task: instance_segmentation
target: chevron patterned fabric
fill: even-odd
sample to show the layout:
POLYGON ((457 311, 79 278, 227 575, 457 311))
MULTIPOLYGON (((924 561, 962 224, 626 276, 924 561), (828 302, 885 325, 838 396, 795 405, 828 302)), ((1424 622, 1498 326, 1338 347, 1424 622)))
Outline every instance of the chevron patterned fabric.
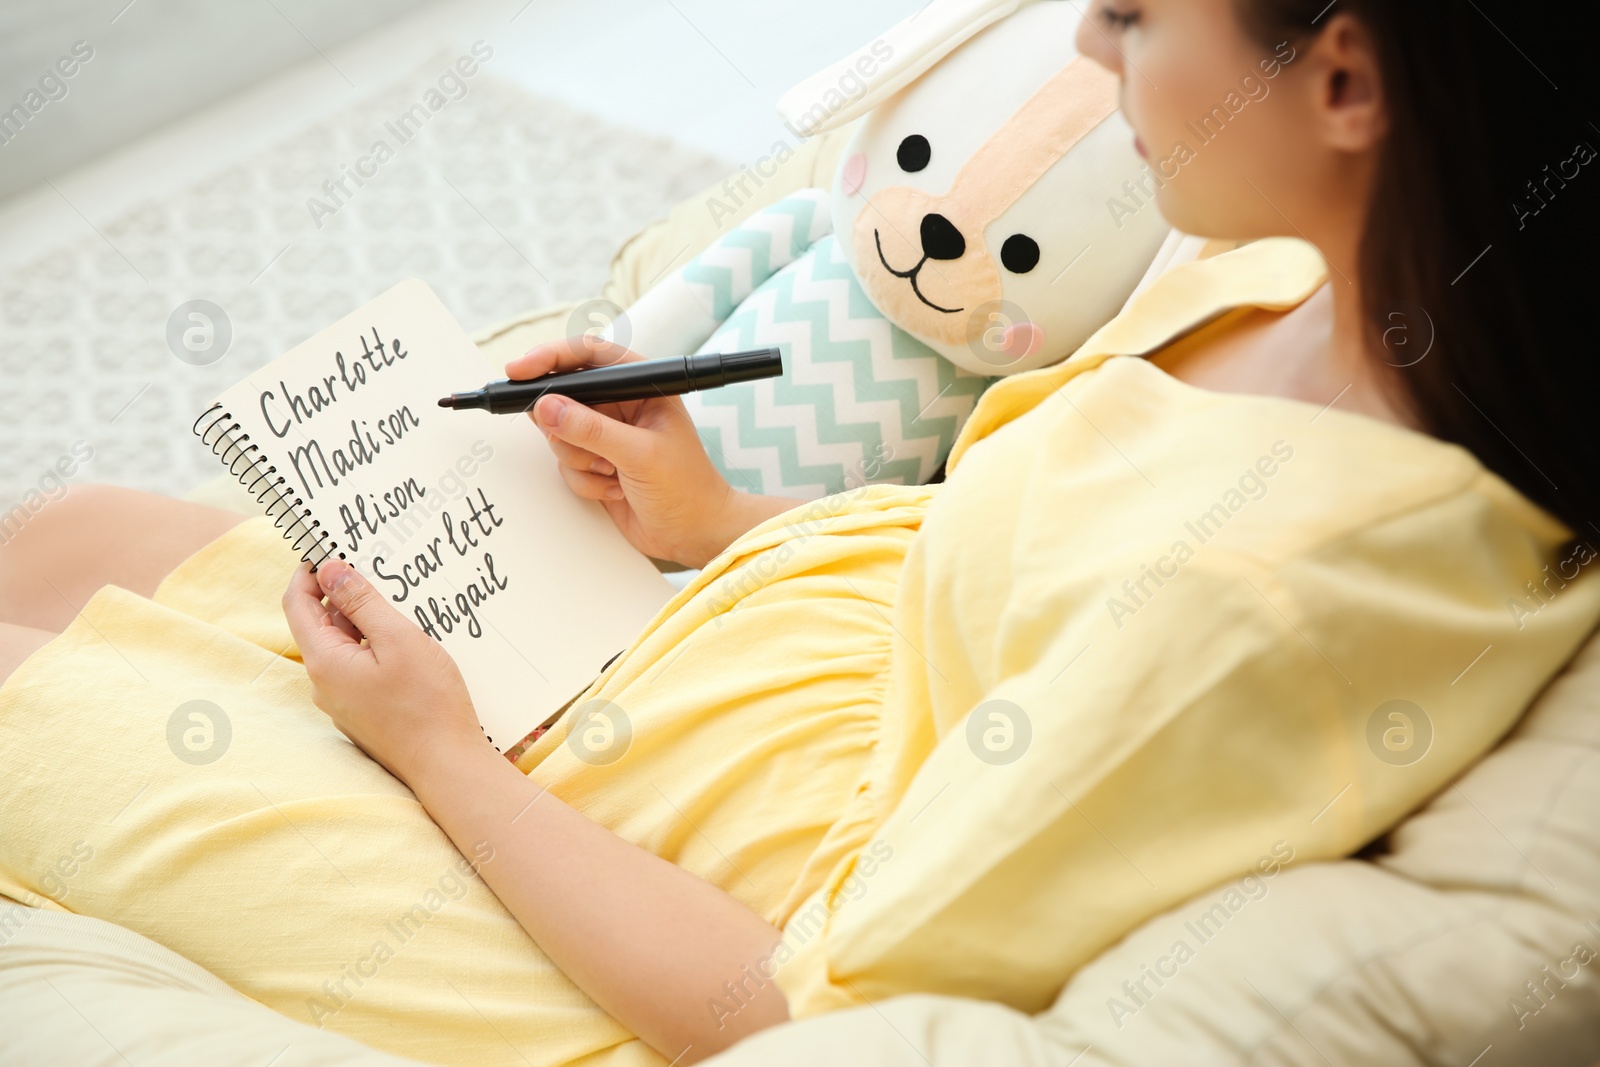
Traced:
POLYGON ((822 237, 733 306, 731 295, 739 286, 732 271, 759 278, 769 263, 796 255, 794 244, 773 256, 770 241, 803 242, 813 227, 806 198, 793 198, 770 209, 795 213, 792 225, 759 225, 718 242, 718 263, 697 261, 684 270, 684 279, 712 292, 720 325, 699 351, 724 351, 777 346, 784 351, 785 371, 782 377, 689 394, 684 399, 714 462, 737 489, 809 500, 871 483, 921 484, 933 477, 990 380, 959 368, 887 320, 864 294, 833 235, 822 237), (736 268, 729 264, 729 245, 736 241, 745 254, 736 268))
POLYGON ((751 290, 803 255, 814 243, 832 231, 827 199, 821 190, 804 190, 761 210, 725 237, 721 238, 683 269, 682 276, 686 284, 703 286, 712 296, 711 314, 717 322, 725 322, 751 290))

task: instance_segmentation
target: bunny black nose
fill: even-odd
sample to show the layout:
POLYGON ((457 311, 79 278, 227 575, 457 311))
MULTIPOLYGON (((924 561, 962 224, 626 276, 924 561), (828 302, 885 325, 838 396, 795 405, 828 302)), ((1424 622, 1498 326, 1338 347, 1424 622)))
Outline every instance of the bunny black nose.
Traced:
POLYGON ((961 257, 965 250, 965 241, 958 229, 943 215, 931 212, 923 217, 920 227, 920 235, 923 251, 929 258, 937 260, 954 260, 961 257))

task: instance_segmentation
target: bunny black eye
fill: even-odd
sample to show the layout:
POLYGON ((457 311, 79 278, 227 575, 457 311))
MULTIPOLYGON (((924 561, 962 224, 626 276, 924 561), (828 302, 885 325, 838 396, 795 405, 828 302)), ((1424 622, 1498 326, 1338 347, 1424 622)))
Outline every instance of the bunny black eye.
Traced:
POLYGON ((908 173, 919 172, 927 166, 931 156, 931 147, 925 136, 915 134, 906 137, 897 148, 897 160, 901 168, 908 173))
POLYGON ((1006 238, 1001 250, 1001 262, 1009 272, 1020 274, 1029 273, 1038 263, 1041 255, 1039 247, 1033 239, 1025 235, 1016 234, 1006 238))

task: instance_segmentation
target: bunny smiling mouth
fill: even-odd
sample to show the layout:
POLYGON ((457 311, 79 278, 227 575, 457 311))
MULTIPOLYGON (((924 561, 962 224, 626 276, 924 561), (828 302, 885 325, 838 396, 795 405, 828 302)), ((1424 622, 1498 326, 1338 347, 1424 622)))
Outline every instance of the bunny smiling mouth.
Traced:
POLYGON ((907 271, 901 271, 894 268, 887 262, 881 244, 880 232, 875 228, 874 235, 879 261, 889 273, 897 277, 907 279, 915 296, 924 304, 937 311, 948 314, 959 313, 963 308, 948 309, 935 304, 926 298, 919 290, 917 276, 930 257, 925 254, 914 267, 907 271))

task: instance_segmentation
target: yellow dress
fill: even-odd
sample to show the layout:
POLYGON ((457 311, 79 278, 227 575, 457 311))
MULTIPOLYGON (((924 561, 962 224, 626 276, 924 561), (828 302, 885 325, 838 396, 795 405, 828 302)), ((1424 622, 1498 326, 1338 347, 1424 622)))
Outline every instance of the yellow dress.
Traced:
MULTIPOLYGON (((1267 862, 1340 857, 1389 827, 1493 745, 1600 618, 1600 588, 1561 547, 1571 533, 1456 447, 1332 407, 1195 390, 1139 357, 1233 306, 1292 307, 1322 284, 1323 263, 1305 244, 1272 240, 1169 272, 1066 363, 997 382, 960 435, 943 486, 862 488, 777 516, 741 537, 670 603, 584 696, 621 707, 632 733, 623 757, 589 760, 562 720, 518 764, 601 824, 723 887, 786 930, 774 958, 703 993, 706 1012, 721 1018, 770 975, 801 1016, 915 991, 961 994, 1041 1009, 1071 973, 1148 917, 1267 862)), ((469 1064, 660 1063, 546 961, 401 785, 352 748, 314 707, 277 606, 294 561, 264 522, 248 521, 192 557, 148 600, 109 586, 0 689, 0 893, 110 919, 159 940, 283 1013, 428 1062, 469 1064)))

